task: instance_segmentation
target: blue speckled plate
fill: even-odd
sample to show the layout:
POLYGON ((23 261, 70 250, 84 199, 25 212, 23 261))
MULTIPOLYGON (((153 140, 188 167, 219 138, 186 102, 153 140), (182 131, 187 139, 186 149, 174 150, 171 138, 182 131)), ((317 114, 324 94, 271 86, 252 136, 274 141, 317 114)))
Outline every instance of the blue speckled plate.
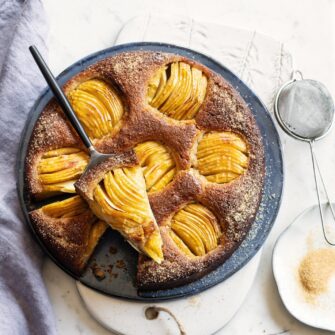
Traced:
POLYGON ((221 75, 236 88, 247 103, 255 117, 262 135, 265 151, 265 158, 266 170, 264 191, 260 207, 256 218, 246 238, 242 244, 224 264, 201 279, 190 284, 172 289, 146 292, 138 291, 135 285, 137 254, 123 239, 119 234, 110 230, 105 234, 94 253, 84 274, 78 278, 61 264, 52 256, 43 243, 38 237, 29 219, 28 212, 42 204, 32 203, 25 192, 24 175, 24 160, 32 130, 40 114, 52 96, 50 90, 46 89, 34 105, 27 121, 22 137, 21 146, 18 158, 18 190, 22 208, 26 219, 35 236, 47 254, 52 258, 55 263, 72 276, 88 286, 109 295, 136 300, 153 301, 183 297, 195 294, 207 289, 225 280, 246 264, 263 244, 274 222, 278 212, 281 200, 283 184, 283 167, 281 146, 278 134, 271 118, 267 110, 260 100, 238 77, 225 67, 209 57, 189 49, 160 43, 132 43, 117 46, 97 52, 82 59, 69 67, 58 76, 59 83, 63 84, 73 76, 83 70, 88 66, 100 60, 125 51, 146 50, 168 52, 183 55, 203 64, 221 75), (91 267, 96 262, 106 273, 105 279, 98 281, 92 273, 91 267))

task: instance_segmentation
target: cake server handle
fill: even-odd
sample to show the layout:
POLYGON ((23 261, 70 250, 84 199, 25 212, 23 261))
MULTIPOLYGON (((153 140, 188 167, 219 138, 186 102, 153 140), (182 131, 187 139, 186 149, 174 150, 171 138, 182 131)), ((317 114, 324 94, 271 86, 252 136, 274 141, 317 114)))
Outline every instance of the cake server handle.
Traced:
POLYGON ((85 131, 75 113, 70 103, 59 84, 36 47, 32 45, 29 49, 36 63, 54 95, 59 104, 64 112, 67 116, 71 124, 74 128, 86 147, 91 152, 89 153, 95 152, 94 146, 85 131))

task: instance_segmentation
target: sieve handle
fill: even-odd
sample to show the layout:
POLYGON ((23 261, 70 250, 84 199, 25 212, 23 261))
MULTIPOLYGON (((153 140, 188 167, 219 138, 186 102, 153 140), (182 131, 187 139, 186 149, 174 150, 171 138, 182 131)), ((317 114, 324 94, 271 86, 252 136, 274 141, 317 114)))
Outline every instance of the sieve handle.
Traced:
POLYGON ((327 200, 326 204, 329 205, 332 215, 334 222, 335 220, 335 212, 333 207, 323 178, 321 172, 316 156, 314 150, 314 141, 309 141, 310 149, 312 160, 314 177, 317 194, 319 209, 322 226, 322 229, 324 237, 327 243, 332 246, 335 246, 335 242, 332 242, 328 239, 325 227, 323 208, 322 207, 320 195, 320 191, 319 182, 316 173, 318 172, 327 200))

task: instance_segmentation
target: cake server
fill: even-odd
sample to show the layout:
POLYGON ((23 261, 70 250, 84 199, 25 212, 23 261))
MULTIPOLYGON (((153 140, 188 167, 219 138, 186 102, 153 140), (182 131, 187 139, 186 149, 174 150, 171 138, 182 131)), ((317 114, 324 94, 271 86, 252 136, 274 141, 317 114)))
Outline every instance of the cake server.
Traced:
POLYGON ((89 163, 85 169, 84 173, 103 161, 113 156, 109 154, 103 154, 97 151, 94 147, 92 143, 81 124, 74 111, 70 103, 59 84, 54 76, 36 47, 34 46, 30 46, 29 49, 35 61, 49 86, 55 97, 57 101, 61 107, 63 111, 68 118, 71 124, 81 139, 88 150, 89 151, 90 159, 89 163))

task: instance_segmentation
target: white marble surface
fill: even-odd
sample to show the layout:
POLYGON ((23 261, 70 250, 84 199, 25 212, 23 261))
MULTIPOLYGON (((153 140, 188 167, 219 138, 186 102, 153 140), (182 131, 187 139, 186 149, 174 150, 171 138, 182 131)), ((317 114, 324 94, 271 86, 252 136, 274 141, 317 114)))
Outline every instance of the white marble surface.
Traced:
POLYGON ((145 311, 154 305, 160 308, 164 308, 171 312, 180 321, 187 335, 199 335, 215 333, 231 320, 245 300, 247 294, 251 288, 258 269, 261 253, 261 249, 252 259, 249 263, 225 281, 201 293, 182 299, 153 303, 127 301, 115 298, 99 293, 92 289, 88 288, 79 282, 77 282, 77 287, 81 297, 86 307, 92 316, 108 329, 114 332, 129 335, 178 334, 177 324, 168 313, 162 312, 155 320, 148 320, 145 316, 145 311), (130 315, 132 322, 127 322, 130 315), (205 313, 206 317, 202 317, 205 313))
MULTIPOLYGON (((73 62, 84 55, 113 44, 120 29, 125 22, 134 16, 147 11, 166 12, 169 6, 171 15, 175 13, 189 15, 204 21, 212 21, 262 32, 285 42, 294 56, 297 67, 303 71, 306 77, 312 77, 324 82, 333 93, 335 89, 334 34, 335 3, 330 0, 279 1, 259 0, 251 2, 246 0, 219 0, 215 1, 181 0, 158 1, 152 0, 134 1, 100 0, 95 2, 84 0, 44 0, 45 6, 50 19, 50 34, 49 38, 50 64, 56 74, 73 62)), ((243 306, 230 323, 217 334, 247 335, 278 334, 284 331, 288 334, 323 334, 323 332, 304 326, 289 315, 279 298, 272 273, 271 262, 272 248, 277 236, 302 210, 316 202, 309 154, 306 144, 297 142, 282 134, 285 158, 286 176, 284 197, 279 217, 265 245, 260 267, 254 284, 243 306)), ((59 334, 110 334, 90 317, 84 308, 75 287, 74 281, 53 265, 50 261, 45 261, 44 274, 57 321, 59 334)), ((316 149, 325 178, 330 186, 335 185, 335 151, 332 146, 335 141, 335 130, 327 138, 318 144, 316 149)), ((335 199, 335 187, 330 187, 330 193, 335 199)))

